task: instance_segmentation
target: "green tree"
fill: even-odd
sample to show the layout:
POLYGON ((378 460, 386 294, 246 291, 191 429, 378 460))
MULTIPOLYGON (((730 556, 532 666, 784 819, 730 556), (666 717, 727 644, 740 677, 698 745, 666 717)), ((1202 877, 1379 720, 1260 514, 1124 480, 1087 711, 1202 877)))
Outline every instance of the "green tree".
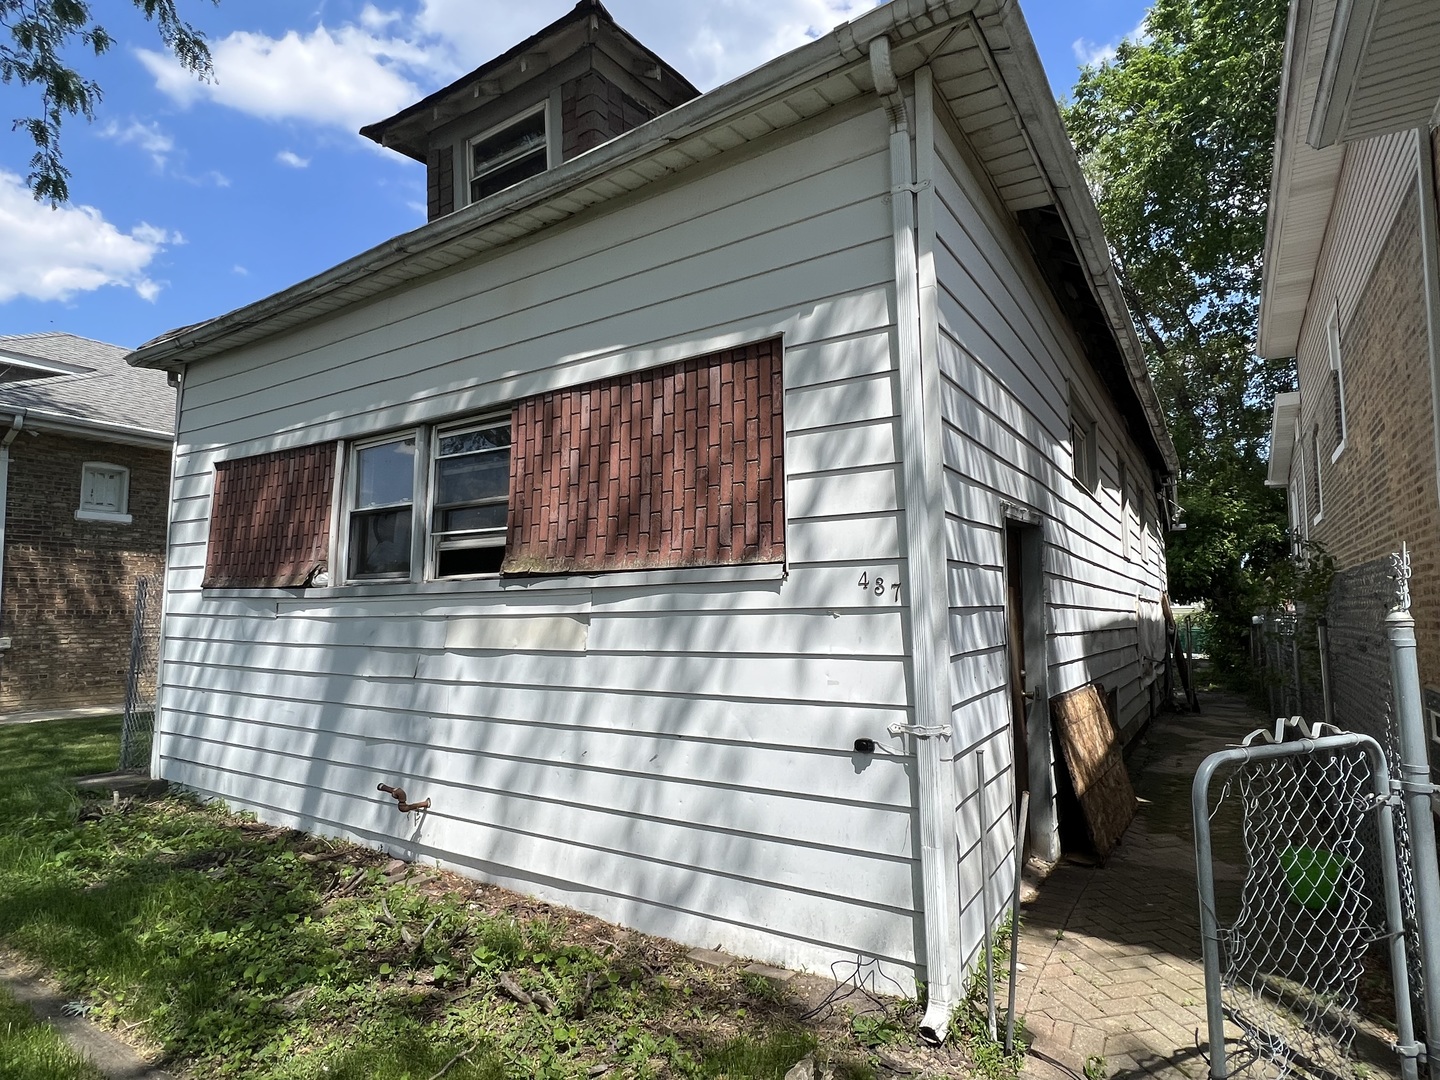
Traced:
POLYGON ((1121 43, 1113 60, 1084 68, 1062 112, 1097 201, 1126 297, 1143 331, 1150 368, 1180 458, 1179 495, 1187 530, 1171 534, 1167 543, 1172 594, 1179 601, 1207 600, 1231 633, 1244 632, 1271 566, 1286 553, 1283 494, 1264 486, 1271 398, 1293 384, 1293 361, 1264 361, 1254 354, 1265 225, 1288 0, 1157 0, 1146 17, 1144 38, 1121 43))
MULTIPOLYGON (((67 201, 70 172, 63 165, 59 139, 63 118, 82 114, 89 120, 102 96, 100 85, 71 66, 67 53, 72 50, 99 56, 111 48, 115 40, 91 15, 90 5, 80 0, 0 0, 0 83, 39 87, 41 100, 38 115, 16 119, 12 129, 27 131, 36 146, 27 181, 37 200, 47 200, 53 205, 67 201)), ((202 33, 180 18, 175 0, 130 0, 149 22, 154 24, 163 42, 185 68, 203 80, 212 77, 211 57, 202 33)))

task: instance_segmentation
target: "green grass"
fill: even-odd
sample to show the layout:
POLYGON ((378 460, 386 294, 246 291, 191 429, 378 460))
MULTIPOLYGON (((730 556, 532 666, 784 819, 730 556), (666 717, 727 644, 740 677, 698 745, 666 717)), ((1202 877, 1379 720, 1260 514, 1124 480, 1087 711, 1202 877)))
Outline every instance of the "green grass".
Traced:
POLYGON ((427 1080, 443 1072, 444 1080, 588 1080, 591 1076, 777 1080, 809 1052, 841 1080, 867 1080, 878 1045, 912 1044, 914 1024, 852 1026, 840 1015, 826 1031, 801 1019, 803 1009, 761 977, 692 966, 678 947, 469 882, 423 888, 388 882, 380 854, 268 827, 180 797, 122 802, 77 794, 65 778, 111 769, 117 752, 117 724, 85 720, 0 728, 0 942, 38 962, 101 1023, 122 1026, 176 1069, 196 1075, 274 1080, 427 1080))
POLYGON ((0 990, 0 1076, 8 1080, 103 1080, 102 1074, 69 1049, 52 1029, 35 1021, 29 1009, 0 990))

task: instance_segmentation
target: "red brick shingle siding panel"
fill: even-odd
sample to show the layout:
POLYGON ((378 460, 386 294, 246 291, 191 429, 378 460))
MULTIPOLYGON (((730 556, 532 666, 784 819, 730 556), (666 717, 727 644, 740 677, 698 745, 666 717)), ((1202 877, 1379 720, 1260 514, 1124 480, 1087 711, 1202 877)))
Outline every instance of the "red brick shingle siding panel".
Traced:
POLYGON ((336 444, 327 443, 220 462, 216 465, 204 588, 303 587, 314 571, 328 562, 331 502, 336 460, 336 444))
POLYGON ((427 158, 427 220, 432 221, 446 215, 454 211, 454 148, 448 146, 441 148, 431 148, 427 158))
POLYGON ((776 339, 659 368, 518 401, 514 409, 509 528, 504 573, 540 573, 779 562, 784 560, 784 493, 781 341, 776 339))

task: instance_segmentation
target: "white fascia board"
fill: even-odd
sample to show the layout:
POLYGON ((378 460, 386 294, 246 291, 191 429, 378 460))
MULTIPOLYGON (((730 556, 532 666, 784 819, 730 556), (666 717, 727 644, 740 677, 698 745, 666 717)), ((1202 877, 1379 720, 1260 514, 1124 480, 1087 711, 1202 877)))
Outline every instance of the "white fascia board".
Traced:
POLYGON ((1271 189, 1267 215, 1257 352, 1267 360, 1294 357, 1325 236, 1325 225, 1335 198, 1343 159, 1343 148, 1333 146, 1319 151, 1304 143, 1302 116, 1314 101, 1306 92, 1307 72, 1321 61, 1321 51, 1314 45, 1316 9, 1325 5, 1314 0, 1295 0, 1289 12, 1273 156, 1271 189))
POLYGON ((1287 487, 1289 483, 1291 462, 1295 443, 1296 421, 1300 412, 1301 396, 1298 391, 1276 394, 1273 405, 1269 463, 1265 485, 1272 487, 1287 487))

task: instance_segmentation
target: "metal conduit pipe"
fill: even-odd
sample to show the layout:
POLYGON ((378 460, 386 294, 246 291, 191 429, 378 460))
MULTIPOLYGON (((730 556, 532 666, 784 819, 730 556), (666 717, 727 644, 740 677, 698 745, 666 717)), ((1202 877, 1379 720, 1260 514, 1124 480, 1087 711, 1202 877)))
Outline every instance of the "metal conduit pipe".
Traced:
MULTIPOLYGON (((946 606, 943 524, 933 512, 944 507, 938 453, 939 387, 925 385, 928 366, 925 359, 919 257, 917 253, 917 191, 913 154, 928 160, 929 147, 914 147, 906 100, 892 66, 890 39, 881 35, 869 43, 870 70, 890 128, 891 201, 893 214, 896 298, 896 337, 902 395, 901 416, 905 505, 907 509, 906 553, 909 588, 914 723, 891 728, 912 737, 916 756, 927 993, 928 1004, 918 1032, 925 1041, 938 1046, 948 1034, 951 1014, 961 998, 958 865, 953 764, 945 754, 952 729, 948 696, 948 632, 942 618, 946 606), (927 413, 934 412, 934 431, 927 433, 927 413)), ((928 115, 934 101, 928 68, 916 76, 917 109, 928 115)))
MULTIPOLYGON (((4 630, 4 597, 3 576, 8 498, 8 481, 10 458, 10 447, 23 428, 26 412, 22 408, 12 416, 9 428, 0 439, 0 633, 4 630)), ((0 663, 2 663, 6 650, 0 648, 0 663)))

